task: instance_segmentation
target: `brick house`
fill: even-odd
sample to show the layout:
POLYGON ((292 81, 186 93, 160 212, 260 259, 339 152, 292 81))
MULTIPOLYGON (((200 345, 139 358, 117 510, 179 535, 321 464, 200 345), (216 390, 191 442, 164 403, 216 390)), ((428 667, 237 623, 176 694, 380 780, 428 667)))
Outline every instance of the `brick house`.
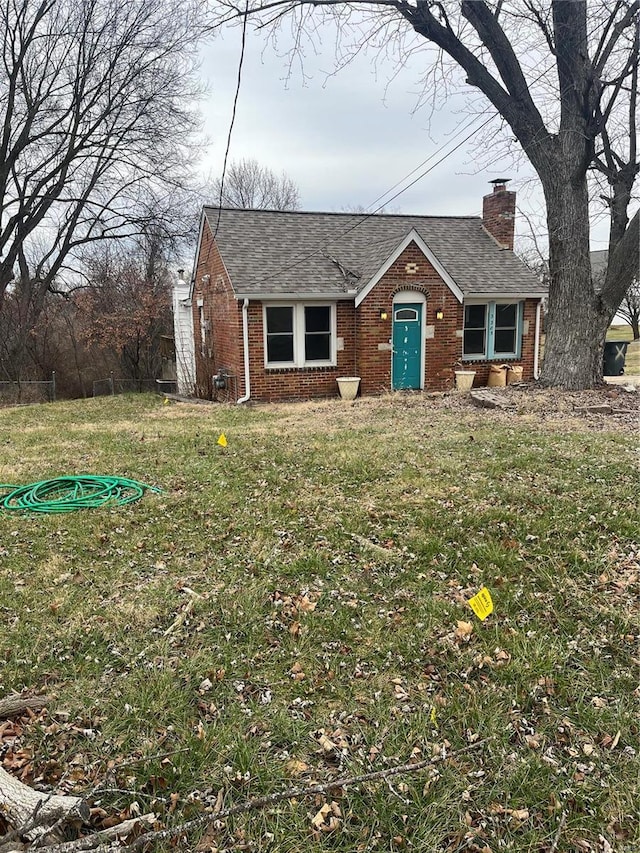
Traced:
POLYGON ((522 366, 525 381, 537 372, 541 301, 547 291, 513 253, 515 195, 501 178, 483 201, 483 217, 447 217, 290 212, 204 207, 190 294, 193 313, 197 394, 222 400, 272 401, 337 396, 337 377, 359 376, 361 393, 366 395, 401 389, 446 390, 454 386, 454 370, 461 367, 476 370, 474 385, 486 384, 490 365, 512 363, 522 366))

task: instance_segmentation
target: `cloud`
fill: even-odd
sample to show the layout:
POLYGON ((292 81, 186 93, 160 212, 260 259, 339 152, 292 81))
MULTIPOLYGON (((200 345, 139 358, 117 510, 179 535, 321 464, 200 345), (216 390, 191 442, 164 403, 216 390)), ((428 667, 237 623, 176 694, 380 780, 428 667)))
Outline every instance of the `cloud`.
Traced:
MULTIPOLYGON (((487 182, 495 176, 512 177, 514 189, 536 176, 524 157, 516 169, 504 160, 490 160, 490 170, 480 170, 476 157, 481 140, 476 136, 440 164, 434 164, 467 133, 454 134, 473 117, 464 108, 466 95, 442 97, 439 110, 430 117, 428 108, 416 109, 424 54, 416 54, 394 78, 394 68, 381 62, 376 69, 372 57, 363 54, 334 74, 330 73, 335 66, 334 48, 317 44, 317 53, 307 49, 302 73, 297 58, 289 68, 286 43, 281 39, 279 56, 260 34, 249 31, 236 119, 230 146, 230 159, 253 158, 277 172, 285 171, 300 188, 302 209, 335 211, 351 205, 368 206, 421 163, 431 157, 406 183, 433 165, 433 169, 413 187, 386 205, 389 211, 433 215, 480 215, 482 196, 491 190, 487 182)), ((236 84, 240 47, 239 28, 228 30, 202 49, 202 73, 209 85, 209 94, 203 106, 206 133, 212 142, 202 165, 203 173, 215 176, 221 174, 236 84)), ((542 207, 541 190, 530 189, 519 197, 519 202, 538 212, 542 207)))

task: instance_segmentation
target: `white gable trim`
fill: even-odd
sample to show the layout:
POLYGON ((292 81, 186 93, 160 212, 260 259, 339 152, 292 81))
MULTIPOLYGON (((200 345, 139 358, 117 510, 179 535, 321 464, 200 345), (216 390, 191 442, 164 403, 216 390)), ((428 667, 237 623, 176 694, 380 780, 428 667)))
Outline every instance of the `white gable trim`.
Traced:
POLYGON ((406 248, 413 242, 415 243, 435 269, 461 304, 463 300, 463 292, 446 270, 416 230, 412 229, 360 292, 354 301, 357 308, 406 248))
POLYGON ((195 254, 191 280, 188 298, 192 300, 195 286, 195 280, 200 253, 205 222, 206 218, 204 207, 203 206, 201 214, 198 239, 195 254))
MULTIPOLYGON (((193 299, 193 295, 196 285, 196 278, 203 238, 205 225, 207 225, 211 232, 211 228, 203 205, 201 216, 199 231, 191 280, 189 294, 189 299, 193 299)), ((235 290, 222 255, 219 249, 217 249, 222 265, 235 296, 235 294, 235 290)), ((215 244, 215 238, 212 232, 212 239, 215 244)), ((237 300, 243 298, 236 296, 237 300)))

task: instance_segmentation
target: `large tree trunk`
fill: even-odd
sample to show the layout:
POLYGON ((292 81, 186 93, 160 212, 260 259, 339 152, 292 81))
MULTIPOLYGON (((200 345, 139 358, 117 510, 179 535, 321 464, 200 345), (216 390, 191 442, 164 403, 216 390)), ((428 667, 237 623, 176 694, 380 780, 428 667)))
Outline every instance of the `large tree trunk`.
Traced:
POLYGON ((549 249, 550 283, 544 355, 540 380, 542 384, 573 390, 588 389, 602 382, 603 370, 603 352, 606 333, 614 312, 603 303, 592 282, 589 245, 588 202, 586 180, 572 181, 558 164, 551 170, 553 177, 545 183, 549 237, 549 249))

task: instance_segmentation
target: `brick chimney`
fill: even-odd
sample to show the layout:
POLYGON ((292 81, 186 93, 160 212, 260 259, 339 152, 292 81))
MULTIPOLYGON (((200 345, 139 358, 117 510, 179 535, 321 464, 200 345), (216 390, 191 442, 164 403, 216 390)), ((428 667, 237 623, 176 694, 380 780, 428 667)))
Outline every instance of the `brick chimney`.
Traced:
POLYGON ((498 178, 489 182, 493 185, 493 192, 483 197, 483 212, 482 217, 484 226, 505 249, 513 250, 514 242, 515 210, 516 193, 507 190, 506 185, 510 178, 498 178))

